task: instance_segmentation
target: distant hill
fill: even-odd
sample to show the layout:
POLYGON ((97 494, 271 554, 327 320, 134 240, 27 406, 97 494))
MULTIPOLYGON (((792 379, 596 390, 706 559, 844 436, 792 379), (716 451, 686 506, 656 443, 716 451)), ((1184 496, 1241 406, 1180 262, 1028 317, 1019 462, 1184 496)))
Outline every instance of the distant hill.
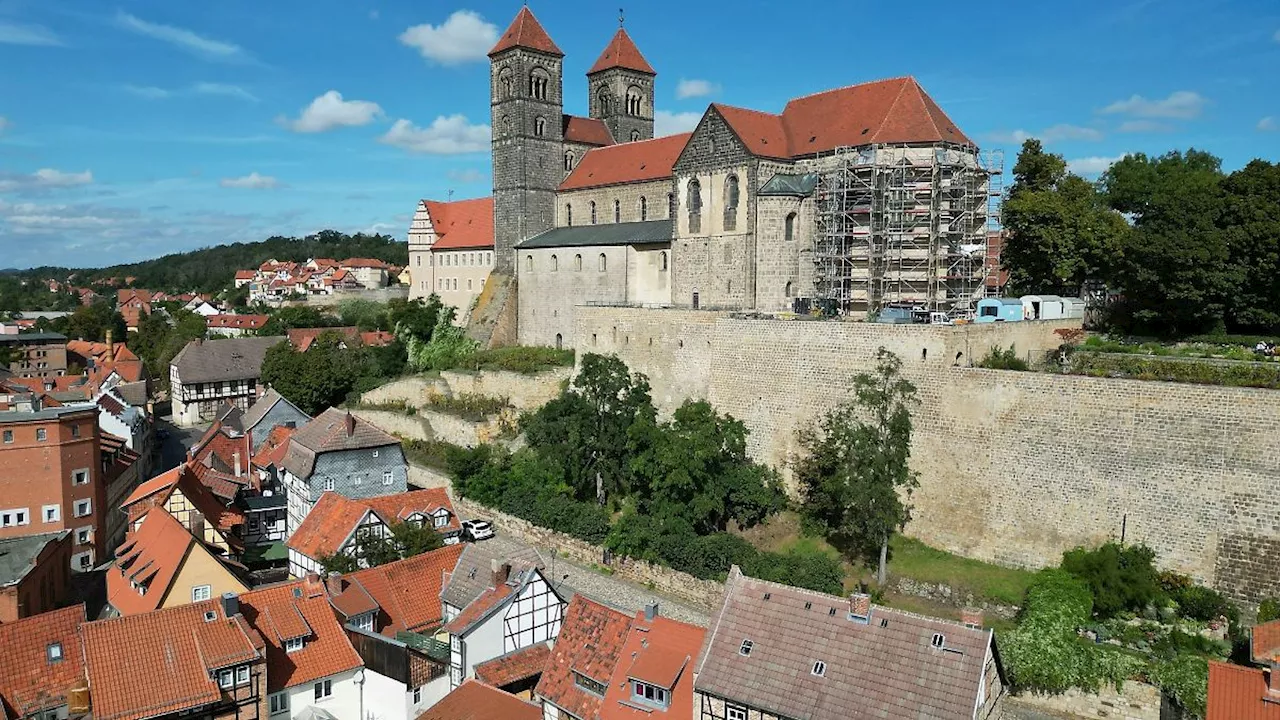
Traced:
POLYGON ((75 269, 55 267, 43 267, 11 272, 27 278, 65 278, 72 273, 76 273, 75 284, 83 286, 95 279, 134 276, 133 286, 155 290, 213 292, 231 286, 236 270, 255 268, 268 259, 284 261, 304 261, 313 257, 322 257, 340 260, 356 257, 378 259, 400 266, 408 264, 407 244, 388 235, 345 234, 329 229, 304 238, 272 237, 262 241, 214 246, 140 262, 95 269, 75 269))

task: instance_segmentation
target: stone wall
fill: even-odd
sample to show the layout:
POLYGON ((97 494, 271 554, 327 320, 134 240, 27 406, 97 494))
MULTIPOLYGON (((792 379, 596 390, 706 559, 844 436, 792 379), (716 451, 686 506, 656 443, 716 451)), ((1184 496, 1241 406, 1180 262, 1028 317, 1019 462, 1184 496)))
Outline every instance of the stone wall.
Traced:
POLYGON ((478 444, 495 440, 503 435, 503 423, 513 421, 508 417, 495 417, 478 423, 444 413, 418 408, 415 415, 409 415, 402 411, 367 409, 352 409, 352 414, 391 434, 404 438, 423 440, 439 440, 463 447, 474 447, 478 444))
POLYGON ((1127 680, 1119 692, 1112 686, 1105 685, 1096 693, 1087 693, 1073 688, 1060 695, 1048 695, 1029 693, 1016 696, 1007 701, 1007 705, 1051 712, 1056 718, 1061 712, 1071 717, 1090 718, 1110 718, 1114 720, 1160 720, 1161 694, 1155 686, 1127 680))
POLYGON ((559 192, 556 223, 558 227, 614 224, 614 202, 618 202, 620 222, 625 223, 651 220, 668 219, 668 198, 672 190, 672 183, 668 178, 656 181, 634 183, 559 192), (591 214, 591 203, 595 203, 596 216, 593 221, 591 214), (641 198, 645 199, 642 219, 641 198))
POLYGON ((533 374, 498 371, 442 371, 437 378, 417 376, 391 382, 362 394, 362 402, 374 404, 385 403, 403 403, 415 407, 423 407, 430 404, 430 398, 436 395, 476 394, 492 397, 505 397, 516 409, 525 410, 539 407, 558 395, 562 384, 572 376, 572 368, 564 367, 533 374))
POLYGON ((954 326, 897 326, 866 323, 745 319, 707 312, 580 308, 578 333, 600 337, 599 345, 584 350, 617 354, 634 369, 648 374, 659 409, 668 413, 687 397, 704 399, 747 424, 751 455, 787 472, 798 448, 794 432, 846 397, 851 376, 872 366, 875 349, 884 345, 904 360, 904 374, 920 387, 912 465, 921 474, 908 534, 952 552, 1009 565, 1032 567, 1056 564, 1065 549, 1114 537, 1150 544, 1162 565, 1211 583, 1235 599, 1250 600, 1280 592, 1280 516, 1275 469, 1280 463, 1280 395, 1275 391, 975 369, 967 366, 991 347, 1015 345, 1021 355, 1041 355, 1057 346, 1064 323, 1034 322, 954 326))

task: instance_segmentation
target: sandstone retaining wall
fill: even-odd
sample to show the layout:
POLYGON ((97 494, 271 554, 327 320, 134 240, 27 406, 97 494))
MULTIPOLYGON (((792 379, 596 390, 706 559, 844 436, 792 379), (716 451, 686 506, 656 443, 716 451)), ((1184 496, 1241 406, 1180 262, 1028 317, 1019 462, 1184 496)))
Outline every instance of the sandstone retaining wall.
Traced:
POLYGON ((430 404, 430 398, 437 395, 475 394, 493 397, 505 397, 517 409, 524 410, 539 407, 558 395, 561 383, 571 377, 573 369, 564 367, 529 375, 503 371, 443 371, 437 377, 417 376, 394 381, 364 393, 361 401, 368 403, 402 402, 414 407, 423 407, 430 404))

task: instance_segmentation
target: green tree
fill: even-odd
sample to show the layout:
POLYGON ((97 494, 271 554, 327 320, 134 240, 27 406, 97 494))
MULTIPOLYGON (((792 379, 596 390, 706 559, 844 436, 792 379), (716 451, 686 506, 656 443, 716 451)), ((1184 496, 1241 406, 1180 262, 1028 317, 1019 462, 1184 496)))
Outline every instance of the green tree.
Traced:
POLYGON ((816 424, 800 431, 797 438, 805 452, 796 464, 796 473, 804 500, 802 510, 808 520, 824 530, 842 551, 869 564, 878 560, 877 582, 885 582, 889 538, 909 521, 912 507, 905 501, 918 484, 917 475, 909 466, 912 425, 911 410, 918 403, 915 385, 901 376, 902 361, 896 355, 882 347, 877 352, 875 373, 860 373, 853 378, 853 396, 823 415, 816 424))
POLYGON ((1239 289, 1230 295, 1227 320, 1233 329, 1257 333, 1280 333, 1280 164, 1255 160, 1230 175, 1223 181, 1224 205, 1220 223, 1235 277, 1239 279, 1239 289))
POLYGON ((355 326, 364 331, 381 330, 390 330, 391 328, 388 323, 387 310, 385 305, 374 301, 361 299, 348 299, 340 302, 337 308, 338 316, 344 326, 355 326))
POLYGON ((1139 611, 1149 604, 1156 603, 1163 595, 1159 574, 1154 565, 1155 552, 1143 545, 1124 545, 1114 542, 1109 542, 1095 549, 1079 547, 1064 553, 1060 568, 1087 584, 1093 596, 1092 610, 1101 618, 1109 618, 1124 610, 1139 611))
POLYGON ((312 306, 284 306, 272 313, 268 320, 258 331, 258 336, 267 336, 284 335, 288 329, 333 327, 340 324, 340 320, 324 313, 312 306))
POLYGON ((454 324, 455 312, 454 307, 441 308, 436 314, 436 324, 430 333, 424 338, 413 332, 398 331, 397 337, 403 336, 409 365, 420 371, 442 370, 457 367, 477 350, 478 344, 466 336, 464 329, 454 324))
POLYGON ((328 407, 340 404, 345 400, 360 375, 360 352, 339 347, 343 339, 338 333, 322 333, 306 352, 297 352, 288 341, 283 341, 268 350, 262 366, 262 380, 314 417, 328 407))
POLYGON ((429 341, 438 322, 439 316, 444 308, 438 295, 433 293, 425 300, 419 298, 410 300, 397 298, 388 301, 386 310, 389 326, 403 342, 410 335, 424 342, 429 341))
POLYGON ((362 567, 375 567, 419 555, 443 546, 443 537, 426 520, 423 524, 393 521, 388 526, 389 533, 385 536, 373 534, 362 534, 356 538, 353 552, 322 556, 316 560, 326 573, 335 572, 346 574, 354 572, 362 567))
POLYGON ((111 330, 114 341, 124 342, 126 335, 125 320, 109 301, 98 301, 91 305, 78 307, 70 316, 65 317, 66 326, 64 332, 68 337, 94 341, 105 341, 106 333, 111 330))

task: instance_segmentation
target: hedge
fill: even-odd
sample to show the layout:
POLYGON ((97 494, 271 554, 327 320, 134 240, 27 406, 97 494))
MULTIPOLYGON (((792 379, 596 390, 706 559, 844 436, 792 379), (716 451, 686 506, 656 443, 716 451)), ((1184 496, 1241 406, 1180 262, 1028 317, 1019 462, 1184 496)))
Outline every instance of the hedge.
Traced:
POLYGON ((1209 385, 1272 388, 1280 388, 1280 364, 1223 363, 1199 362, 1192 360, 1171 360, 1148 356, 1083 352, 1076 352, 1071 357, 1069 373, 1099 377, 1122 377, 1143 380, 1154 380, 1209 385))

